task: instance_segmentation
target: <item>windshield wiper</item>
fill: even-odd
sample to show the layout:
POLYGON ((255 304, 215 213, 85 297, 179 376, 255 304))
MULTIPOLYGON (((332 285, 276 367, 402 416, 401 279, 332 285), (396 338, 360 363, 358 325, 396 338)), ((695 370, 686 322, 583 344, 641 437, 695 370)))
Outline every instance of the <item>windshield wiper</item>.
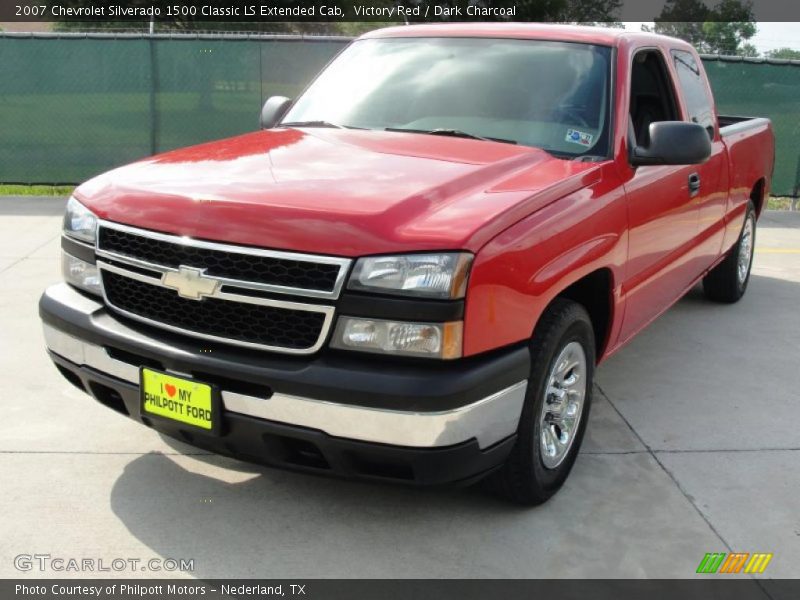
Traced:
POLYGON ((311 120, 307 121, 282 122, 279 126, 286 127, 315 127, 338 128, 343 128, 342 126, 327 121, 321 120, 311 120))
POLYGON ((488 137, 480 136, 456 129, 446 128, 438 128, 429 130, 408 128, 398 128, 388 127, 383 130, 391 132, 403 132, 456 137, 486 141, 492 141, 517 145, 517 141, 502 138, 488 137))
POLYGON ((342 125, 322 120, 311 120, 307 121, 297 121, 280 123, 279 126, 284 127, 321 127, 328 128, 365 130, 368 128, 350 125, 342 125))

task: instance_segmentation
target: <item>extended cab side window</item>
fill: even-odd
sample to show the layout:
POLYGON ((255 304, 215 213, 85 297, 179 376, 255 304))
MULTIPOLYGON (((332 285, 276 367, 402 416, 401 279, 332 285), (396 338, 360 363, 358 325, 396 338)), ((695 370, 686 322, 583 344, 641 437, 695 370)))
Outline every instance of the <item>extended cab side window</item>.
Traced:
POLYGON ((692 122, 702 125, 708 132, 712 140, 714 133, 714 114, 712 100, 699 67, 693 55, 688 51, 671 50, 680 86, 684 96, 689 118, 692 122))
POLYGON ((630 122, 631 135, 635 138, 635 143, 645 147, 649 145, 649 127, 651 123, 661 121, 671 121, 678 120, 674 89, 661 52, 654 50, 641 50, 634 56, 631 75, 630 122))

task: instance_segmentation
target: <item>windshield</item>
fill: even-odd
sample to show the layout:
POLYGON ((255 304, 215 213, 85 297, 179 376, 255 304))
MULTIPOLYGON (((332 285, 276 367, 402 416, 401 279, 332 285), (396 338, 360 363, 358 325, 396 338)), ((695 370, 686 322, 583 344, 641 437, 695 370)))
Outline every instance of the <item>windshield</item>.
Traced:
POLYGON ((403 129, 495 139, 541 148, 555 154, 569 157, 588 155, 605 157, 608 153, 608 131, 610 64, 610 48, 580 43, 482 38, 389 38, 360 40, 352 44, 329 65, 298 100, 284 119, 284 123, 314 122, 320 124, 383 130, 403 129))

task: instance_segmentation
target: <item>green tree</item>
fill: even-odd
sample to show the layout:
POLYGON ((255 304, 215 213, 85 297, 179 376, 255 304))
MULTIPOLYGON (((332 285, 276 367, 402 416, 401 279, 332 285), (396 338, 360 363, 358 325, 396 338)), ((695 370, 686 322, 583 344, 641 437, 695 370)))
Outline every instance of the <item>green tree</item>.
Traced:
POLYGON ((766 52, 765 56, 769 58, 782 59, 796 60, 800 60, 800 50, 797 50, 787 47, 782 48, 766 52))
POLYGON ((695 46, 699 52, 733 55, 756 56, 758 51, 748 41, 754 36, 757 30, 751 2, 747 0, 721 0, 712 8, 707 7, 701 0, 667 0, 661 14, 655 20, 655 32, 683 39, 695 46))
POLYGON ((605 25, 615 27, 622 27, 622 23, 619 20, 619 10, 622 5, 622 0, 568 0, 564 16, 571 22, 599 25, 605 25))
POLYGON ((697 47, 703 39, 703 24, 710 16, 710 9, 699 0, 667 0, 661 13, 655 20, 654 29, 644 25, 644 31, 650 31, 683 39, 697 47))
POLYGON ((757 57, 761 55, 755 46, 749 43, 745 43, 741 45, 739 50, 736 54, 740 56, 749 57, 757 57))

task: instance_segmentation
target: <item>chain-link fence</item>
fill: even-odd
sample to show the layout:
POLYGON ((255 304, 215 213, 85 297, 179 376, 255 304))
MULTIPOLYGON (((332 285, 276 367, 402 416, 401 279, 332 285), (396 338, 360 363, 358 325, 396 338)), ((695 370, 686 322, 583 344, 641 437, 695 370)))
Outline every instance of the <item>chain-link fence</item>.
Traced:
MULTIPOLYGON (((0 183, 78 183, 105 170, 157 152, 254 130, 262 101, 273 94, 295 97, 319 69, 348 42, 347 38, 255 35, 83 34, 36 35, 0 34, 0 183)), ((777 162, 773 182, 773 194, 798 196, 800 179, 800 63, 705 57, 705 63, 722 114, 768 116, 775 126, 777 162)))

